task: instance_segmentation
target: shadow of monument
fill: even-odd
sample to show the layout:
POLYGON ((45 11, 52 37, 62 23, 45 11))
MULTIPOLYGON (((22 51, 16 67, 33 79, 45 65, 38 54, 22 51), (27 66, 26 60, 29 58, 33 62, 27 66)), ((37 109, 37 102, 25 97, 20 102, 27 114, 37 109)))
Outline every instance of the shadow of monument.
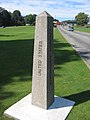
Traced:
POLYGON ((53 103, 48 109, 48 110, 57 109, 58 109, 66 107, 70 107, 74 105, 72 104, 76 103, 74 102, 64 98, 55 96, 54 98, 54 102, 53 103))
POLYGON ((90 101, 90 90, 86 90, 88 91, 85 91, 71 95, 67 96, 64 96, 64 98, 69 99, 75 101, 75 105, 78 105, 88 101, 89 99, 90 101))
POLYGON ((62 97, 59 97, 55 96, 54 101, 54 102, 48 109, 48 110, 57 109, 64 108, 65 107, 69 107, 73 106, 73 105, 75 101, 75 106, 81 104, 90 100, 90 90, 86 90, 88 91, 83 91, 83 92, 71 95, 62 97), (71 100, 72 100, 72 101, 71 102, 71 100), (73 101, 74 101, 74 102, 73 103, 73 101))

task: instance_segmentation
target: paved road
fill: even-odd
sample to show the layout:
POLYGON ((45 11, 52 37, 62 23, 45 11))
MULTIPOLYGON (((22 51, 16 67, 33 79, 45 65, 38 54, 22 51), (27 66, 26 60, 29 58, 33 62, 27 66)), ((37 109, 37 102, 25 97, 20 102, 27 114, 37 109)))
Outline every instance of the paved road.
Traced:
POLYGON ((77 31, 68 31, 67 28, 66 28, 59 26, 58 27, 58 28, 61 33, 64 37, 72 46, 72 47, 76 48, 75 49, 80 55, 84 60, 85 62, 88 66, 90 69, 90 33, 86 33, 77 31))

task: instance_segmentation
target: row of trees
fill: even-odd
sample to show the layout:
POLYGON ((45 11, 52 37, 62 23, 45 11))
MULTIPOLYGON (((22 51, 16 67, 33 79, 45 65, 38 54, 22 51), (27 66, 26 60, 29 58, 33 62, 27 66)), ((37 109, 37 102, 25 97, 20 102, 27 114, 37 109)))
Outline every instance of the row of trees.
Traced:
MULTIPOLYGON (((0 9, 0 26, 5 26, 3 27, 8 26, 14 26, 12 25, 16 26, 20 26, 28 24, 31 25, 35 25, 35 22, 36 14, 32 14, 34 15, 30 14, 23 17, 24 16, 22 16, 20 11, 19 10, 15 10, 13 13, 9 12, 3 8, 1 6, 0 9)), ((78 13, 75 17, 75 19, 76 20, 72 21, 69 20, 65 22, 69 23, 72 22, 77 24, 78 25, 82 25, 80 26, 86 25, 89 21, 89 16, 83 12, 78 13)))
POLYGON ((87 25, 90 19, 88 14, 83 13, 85 12, 81 12, 79 13, 75 16, 75 20, 66 20, 62 22, 64 23, 68 23, 68 24, 72 23, 73 24, 77 24, 78 26, 82 26, 87 25))
POLYGON ((35 23, 35 20, 36 14, 33 14, 32 16, 32 14, 24 16, 25 17, 22 16, 20 11, 19 10, 15 10, 13 13, 9 12, 3 8, 1 6, 0 9, 0 26, 4 26, 2 27, 9 26, 22 26, 27 24, 32 25, 36 24, 35 23))

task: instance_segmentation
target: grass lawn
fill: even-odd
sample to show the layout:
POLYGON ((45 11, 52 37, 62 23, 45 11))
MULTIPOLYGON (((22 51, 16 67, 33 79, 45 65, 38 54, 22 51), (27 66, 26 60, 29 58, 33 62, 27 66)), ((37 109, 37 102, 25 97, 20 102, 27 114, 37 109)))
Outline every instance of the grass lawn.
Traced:
MULTIPOLYGON (((10 106, 19 100, 23 97, 31 92, 32 69, 33 49, 34 28, 35 27, 13 27, 11 28, 3 28, 5 29, 0 28, 0 120, 3 120, 3 112, 10 106)), ((90 118, 90 71, 81 59, 66 41, 62 36, 57 29, 55 29, 54 50, 54 62, 55 66, 54 67, 55 91, 55 95, 61 96, 72 100, 76 102, 75 106, 74 107, 68 117, 67 120, 89 120, 90 118)))
POLYGON ((76 30, 83 32, 87 32, 90 33, 90 28, 80 27, 75 27, 75 31, 76 30))
POLYGON ((1 28, 0 31, 0 120, 3 120, 2 115, 3 111, 13 104, 26 95, 31 92, 31 85, 32 69, 32 65, 33 47, 34 29, 34 27, 16 27, 12 28, 4 28, 6 29, 1 28))

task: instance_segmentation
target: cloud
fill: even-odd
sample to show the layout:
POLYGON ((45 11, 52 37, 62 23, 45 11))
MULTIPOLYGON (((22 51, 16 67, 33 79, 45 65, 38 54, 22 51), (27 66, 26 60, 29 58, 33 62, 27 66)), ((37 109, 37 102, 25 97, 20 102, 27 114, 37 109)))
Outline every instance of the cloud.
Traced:
POLYGON ((88 14, 90 14, 90 0, 77 0, 79 1, 73 0, 61 0, 63 1, 57 0, 44 0, 46 1, 42 0, 26 0, 28 1, 22 0, 14 0, 10 1, 6 0, 0 0, 0 6, 4 8, 9 11, 13 12, 13 11, 18 9, 19 10, 21 11, 22 15, 26 15, 31 13, 34 14, 38 14, 43 11, 46 10, 48 12, 54 17, 56 16, 56 18, 65 19, 74 19, 75 15, 79 13, 80 12, 84 12, 88 14))

